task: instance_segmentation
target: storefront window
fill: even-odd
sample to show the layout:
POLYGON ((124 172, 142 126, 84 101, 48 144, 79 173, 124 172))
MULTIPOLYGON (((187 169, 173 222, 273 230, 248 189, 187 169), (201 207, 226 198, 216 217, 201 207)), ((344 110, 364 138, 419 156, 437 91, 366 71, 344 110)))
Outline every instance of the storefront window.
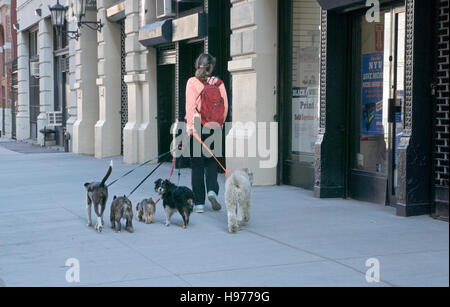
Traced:
POLYGON ((396 179, 397 149, 402 131, 403 123, 402 115, 404 72, 404 58, 405 16, 403 12, 396 9, 380 12, 380 22, 368 22, 364 16, 361 17, 361 56, 359 60, 361 67, 361 79, 359 123, 360 137, 355 159, 357 169, 378 174, 384 176, 389 175, 390 167, 394 172, 394 186, 396 179))
POLYGON ((319 116, 319 97, 320 63, 319 59, 320 51, 320 7, 316 0, 293 0, 292 33, 292 41, 293 45, 292 56, 292 136, 291 148, 292 159, 301 162, 313 163, 314 159, 314 146, 318 132, 319 116))
POLYGON ((380 22, 367 22, 365 16, 361 16, 361 77, 360 122, 360 143, 359 150, 356 155, 357 168, 361 170, 386 174, 387 166, 387 139, 388 133, 386 105, 389 94, 383 91, 389 91, 389 69, 384 70, 383 67, 389 67, 389 56, 386 59, 385 54, 389 55, 390 51, 385 52, 385 48, 384 39, 386 35, 384 27, 384 13, 380 15, 380 22))

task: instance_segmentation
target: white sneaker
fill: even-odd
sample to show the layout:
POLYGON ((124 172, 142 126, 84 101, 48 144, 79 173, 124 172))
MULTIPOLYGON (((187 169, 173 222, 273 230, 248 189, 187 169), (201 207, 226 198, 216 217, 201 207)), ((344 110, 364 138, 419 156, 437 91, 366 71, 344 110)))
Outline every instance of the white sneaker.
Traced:
POLYGON ((200 205, 195 205, 193 211, 196 213, 204 213, 204 205, 198 204, 200 205))
POLYGON ((218 211, 221 209, 221 205, 219 203, 217 199, 217 194, 213 191, 209 191, 208 194, 208 199, 211 203, 213 210, 218 211))

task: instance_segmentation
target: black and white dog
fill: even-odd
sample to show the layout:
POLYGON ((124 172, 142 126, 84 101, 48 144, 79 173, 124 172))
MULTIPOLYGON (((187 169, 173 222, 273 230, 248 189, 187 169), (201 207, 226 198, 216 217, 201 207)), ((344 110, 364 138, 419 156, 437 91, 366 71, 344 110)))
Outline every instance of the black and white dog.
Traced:
POLYGON ((184 223, 183 228, 186 228, 189 222, 189 218, 191 213, 193 209, 193 203, 194 195, 191 189, 183 186, 177 186, 168 180, 158 179, 155 183, 155 191, 160 195, 163 200, 163 205, 165 210, 166 220, 166 226, 170 226, 170 221, 171 217, 175 211, 178 211, 182 217, 184 223))
POLYGON ((104 226, 103 213, 105 209, 106 204, 108 197, 108 188, 105 184, 112 171, 113 163, 111 160, 108 171, 104 177, 101 182, 97 182, 85 183, 84 185, 87 191, 87 201, 88 227, 92 227, 91 210, 92 202, 94 205, 94 210, 97 216, 97 223, 95 229, 99 232, 101 232, 104 226))

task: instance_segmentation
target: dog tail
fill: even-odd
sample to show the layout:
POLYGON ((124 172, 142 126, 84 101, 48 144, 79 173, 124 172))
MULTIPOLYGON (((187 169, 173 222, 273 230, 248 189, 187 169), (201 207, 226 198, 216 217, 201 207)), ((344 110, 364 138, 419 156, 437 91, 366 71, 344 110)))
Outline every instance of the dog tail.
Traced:
POLYGON ((105 176, 102 180, 101 182, 101 186, 104 186, 112 171, 113 163, 113 162, 111 159, 110 165, 107 172, 105 176))

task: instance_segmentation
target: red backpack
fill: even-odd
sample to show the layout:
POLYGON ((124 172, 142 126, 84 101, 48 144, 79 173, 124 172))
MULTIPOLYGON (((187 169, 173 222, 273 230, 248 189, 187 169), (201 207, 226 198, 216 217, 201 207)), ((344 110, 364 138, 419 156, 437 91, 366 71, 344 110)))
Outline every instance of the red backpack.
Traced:
POLYGON ((225 109, 224 100, 221 95, 219 87, 224 83, 219 79, 214 77, 212 82, 203 82, 200 80, 204 85, 204 89, 200 93, 199 97, 201 97, 201 105, 199 111, 197 107, 197 111, 201 116, 201 124, 204 125, 209 122, 215 122, 222 126, 225 120, 224 115, 225 109))

